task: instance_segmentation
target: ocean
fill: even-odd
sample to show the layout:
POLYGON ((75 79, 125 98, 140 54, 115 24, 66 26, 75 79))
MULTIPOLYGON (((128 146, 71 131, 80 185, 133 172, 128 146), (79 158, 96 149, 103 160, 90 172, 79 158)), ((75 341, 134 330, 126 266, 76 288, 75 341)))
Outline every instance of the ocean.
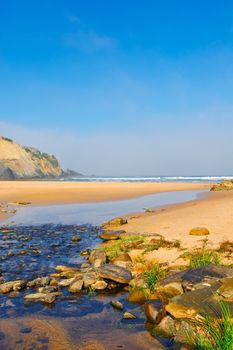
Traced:
POLYGON ((224 180, 233 179, 233 174, 232 176, 226 175, 228 176, 213 176, 208 176, 88 176, 68 178, 63 178, 59 181, 63 181, 86 182, 177 182, 198 183, 216 183, 220 182, 224 180))

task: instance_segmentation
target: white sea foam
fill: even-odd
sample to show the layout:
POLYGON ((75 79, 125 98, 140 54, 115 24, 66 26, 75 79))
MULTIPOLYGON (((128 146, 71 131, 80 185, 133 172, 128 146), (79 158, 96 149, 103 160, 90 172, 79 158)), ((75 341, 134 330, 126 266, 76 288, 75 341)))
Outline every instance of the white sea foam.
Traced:
POLYGON ((99 176, 93 177, 95 176, 89 177, 75 177, 68 179, 61 179, 61 181, 67 181, 67 180, 71 181, 84 182, 86 181, 91 182, 212 182, 220 182, 224 180, 231 179, 233 179, 233 174, 232 176, 226 175, 228 176, 144 176, 126 177, 128 176, 123 177, 115 176, 109 176, 103 177, 99 176))

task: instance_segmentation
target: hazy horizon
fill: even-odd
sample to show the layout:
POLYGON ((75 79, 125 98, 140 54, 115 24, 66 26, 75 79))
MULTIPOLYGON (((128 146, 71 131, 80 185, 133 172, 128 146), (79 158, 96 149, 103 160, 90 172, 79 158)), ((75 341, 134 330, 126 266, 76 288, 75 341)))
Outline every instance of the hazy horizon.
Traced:
POLYGON ((18 143, 36 147, 57 157, 63 168, 70 168, 87 175, 114 176, 177 175, 227 175, 233 173, 232 151, 233 143, 233 3, 229 1, 188 1, 182 0, 148 1, 136 0, 132 1, 82 0, 14 1, 2 4, 0 16, 0 68, 1 80, 0 135, 12 138, 18 143))

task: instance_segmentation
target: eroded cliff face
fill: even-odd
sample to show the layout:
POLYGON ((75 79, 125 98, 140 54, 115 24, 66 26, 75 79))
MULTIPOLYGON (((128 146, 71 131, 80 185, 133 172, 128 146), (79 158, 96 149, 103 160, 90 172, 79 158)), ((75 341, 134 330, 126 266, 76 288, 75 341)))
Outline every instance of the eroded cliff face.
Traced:
POLYGON ((49 178, 58 177, 62 174, 62 170, 56 158, 52 155, 45 153, 41 153, 38 149, 29 147, 22 146, 7 138, 0 137, 0 178, 5 179, 19 179, 42 178, 49 178))

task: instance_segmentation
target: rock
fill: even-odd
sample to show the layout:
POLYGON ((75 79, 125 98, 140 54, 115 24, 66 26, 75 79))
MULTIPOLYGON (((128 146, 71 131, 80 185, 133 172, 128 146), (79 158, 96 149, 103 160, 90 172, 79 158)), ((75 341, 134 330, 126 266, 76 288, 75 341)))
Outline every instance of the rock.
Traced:
POLYGON ((22 250, 18 252, 18 255, 24 255, 29 253, 29 250, 22 250))
POLYGON ((146 282, 145 278, 143 274, 138 276, 137 277, 132 279, 129 283, 129 286, 133 288, 140 289, 146 289, 148 288, 147 281, 146 282))
POLYGON ((157 331, 158 330, 168 337, 173 337, 176 332, 176 329, 175 320, 173 319, 169 316, 165 316, 158 325, 157 327, 157 331))
POLYGON ((27 287, 32 288, 32 287, 41 286, 45 286, 49 284, 51 280, 51 277, 40 277, 35 279, 31 281, 30 280, 27 284, 27 287))
POLYGON ((84 288, 87 288, 91 286, 99 280, 99 274, 96 272, 88 272, 84 274, 83 279, 84 284, 84 288))
POLYGON ((83 274, 82 273, 82 272, 72 270, 70 271, 65 271, 60 273, 60 277, 63 278, 74 278, 72 277, 78 278, 80 276, 81 279, 83 274))
POLYGON ((124 225, 128 223, 126 219, 119 217, 117 218, 115 218, 107 222, 102 225, 104 227, 109 227, 109 226, 111 227, 124 225))
POLYGON ((207 228, 203 227, 196 227, 192 229, 191 229, 189 233, 191 235, 200 236, 204 235, 205 236, 210 234, 209 230, 207 228))
POLYGON ((49 294, 43 293, 32 293, 34 294, 29 294, 24 297, 25 301, 31 302, 35 301, 39 301, 44 303, 51 304, 53 303, 58 295, 60 295, 60 293, 47 293, 49 294))
POLYGON ((74 267, 67 266, 61 265, 59 265, 55 268, 57 272, 73 271, 79 271, 79 269, 74 267))
POLYGON ((118 231, 114 231, 101 233, 99 236, 99 237, 105 241, 114 240, 118 240, 125 231, 124 230, 120 230, 118 231))
POLYGON ((142 240, 134 240, 136 241, 131 241, 125 242, 121 244, 121 249, 124 251, 126 251, 130 249, 134 249, 141 245, 144 241, 142 240))
POLYGON ((57 286, 53 286, 49 285, 51 286, 39 287, 38 289, 38 293, 46 293, 44 294, 49 293, 57 292, 58 288, 57 286))
POLYGON ((89 256, 91 252, 91 250, 89 249, 85 249, 87 250, 80 251, 80 255, 83 256, 89 256))
POLYGON ((21 290, 26 287, 26 285, 25 281, 21 280, 15 280, 17 281, 13 281, 2 283, 0 286, 0 293, 4 294, 8 293, 12 291, 17 291, 21 290))
POLYGON ((93 284, 92 283, 92 287, 96 290, 103 290, 107 288, 108 284, 104 281, 100 281, 102 280, 98 281, 93 284))
MULTIPOLYGON (((0 178, 7 179, 18 179, 45 178, 58 177, 61 175, 62 171, 58 162, 56 158, 52 155, 45 153, 41 153, 38 149, 30 147, 23 146, 16 143, 12 140, 4 137, 0 137, 0 178)), ((30 202, 23 201, 25 202, 18 202, 19 205, 28 205, 30 202)))
POLYGON ((71 285, 71 284, 75 282, 76 278, 75 280, 75 277, 67 279, 66 279, 59 282, 59 286, 62 287, 67 287, 71 285))
POLYGON ((219 184, 213 185, 211 189, 209 190, 212 191, 217 191, 228 190, 232 190, 233 188, 233 179, 229 180, 225 180, 219 184))
POLYGON ((129 254, 127 253, 121 253, 121 254, 116 257, 117 258, 112 259, 111 263, 113 264, 117 264, 119 262, 132 262, 132 260, 129 254))
POLYGON ((76 281, 70 285, 68 289, 70 293, 77 293, 81 291, 83 286, 83 282, 84 284, 83 280, 79 280, 77 281, 76 281))
POLYGON ((189 318, 193 319, 197 316, 198 312, 196 309, 179 304, 171 303, 170 303, 165 306, 165 310, 176 319, 185 319, 189 318))
POLYGON ((127 298, 128 301, 133 303, 144 304, 147 300, 150 293, 148 289, 142 290, 144 289, 134 289, 132 290, 131 290, 127 298))
POLYGON ((184 293, 183 289, 182 284, 181 282, 172 282, 164 286, 162 286, 157 288, 157 292, 160 294, 162 293, 164 296, 165 297, 169 299, 174 297, 178 295, 180 295, 184 293))
POLYGON ((148 321, 155 324, 159 324, 166 314, 163 304, 160 300, 156 299, 158 300, 151 300, 146 302, 144 306, 145 313, 148 321))
POLYGON ((111 305, 115 308, 119 310, 123 310, 124 309, 124 305, 120 302, 116 300, 112 300, 114 301, 111 301, 111 305))
POLYGON ((215 264, 209 264, 209 265, 201 267, 189 269, 183 272, 183 278, 182 276, 183 281, 187 281, 193 283, 191 284, 199 283, 207 279, 220 279, 226 277, 233 277, 233 269, 227 267, 214 265, 215 264))
POLYGON ((132 278, 131 272, 128 270, 122 267, 110 264, 106 264, 106 265, 101 266, 98 270, 100 277, 105 279, 110 280, 123 284, 129 284, 132 278))
POLYGON ((81 239, 81 237, 77 235, 72 236, 72 239, 71 239, 73 243, 78 243, 81 239))
POLYGON ((137 317, 131 313, 129 312, 125 312, 123 316, 124 319, 136 319, 137 317))
POLYGON ((226 300, 229 301, 233 301, 233 278, 226 278, 221 280, 222 285, 217 291, 218 294, 226 300))
POLYGON ((89 257, 89 261, 92 265, 93 263, 94 268, 97 268, 106 263, 106 255, 105 251, 100 249, 97 249, 92 251, 89 257))

